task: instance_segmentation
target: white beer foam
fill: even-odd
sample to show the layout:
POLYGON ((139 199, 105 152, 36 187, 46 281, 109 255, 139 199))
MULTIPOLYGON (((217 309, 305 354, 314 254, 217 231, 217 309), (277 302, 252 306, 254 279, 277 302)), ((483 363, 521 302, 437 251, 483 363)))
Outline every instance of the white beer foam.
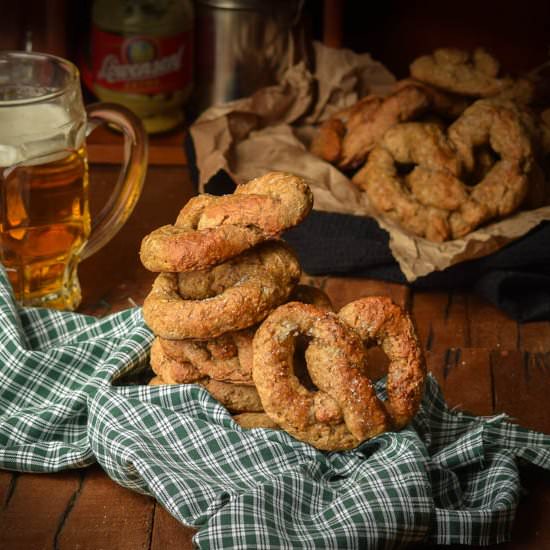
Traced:
POLYGON ((0 107, 0 167, 8 167, 18 164, 32 165, 57 160, 67 155, 67 150, 76 150, 83 144, 85 128, 81 121, 74 119, 62 106, 53 104, 28 104, 19 106, 0 107))

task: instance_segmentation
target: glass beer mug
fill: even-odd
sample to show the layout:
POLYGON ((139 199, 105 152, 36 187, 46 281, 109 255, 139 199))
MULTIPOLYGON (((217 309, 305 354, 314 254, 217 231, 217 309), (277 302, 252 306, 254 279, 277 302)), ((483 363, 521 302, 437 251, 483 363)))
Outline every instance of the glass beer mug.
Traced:
POLYGON ((94 253, 111 239, 129 217, 140 195, 146 170, 147 154, 147 137, 139 119, 124 107, 113 104, 97 103, 84 108, 78 70, 71 62, 46 54, 21 52, 0 52, 0 260, 6 269, 16 297, 22 305, 51 307, 72 310, 79 306, 81 294, 77 273, 78 262, 94 253), (94 220, 90 216, 88 194, 88 167, 85 143, 86 136, 100 123, 107 123, 121 129, 125 142, 125 158, 118 182, 110 198, 94 220))

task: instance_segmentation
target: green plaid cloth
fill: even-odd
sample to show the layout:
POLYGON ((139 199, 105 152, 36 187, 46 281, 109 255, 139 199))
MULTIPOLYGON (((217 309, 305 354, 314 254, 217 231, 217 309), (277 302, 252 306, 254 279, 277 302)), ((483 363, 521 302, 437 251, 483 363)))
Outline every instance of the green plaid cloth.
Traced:
POLYGON ((19 309, 14 303, 4 270, 0 268, 0 468, 28 472, 49 472, 84 467, 96 461, 119 484, 156 498, 177 520, 199 529, 193 540, 199 548, 289 548, 394 548, 410 542, 488 544, 508 540, 521 491, 518 467, 525 462, 550 469, 550 437, 509 423, 505 417, 476 417, 449 410, 434 379, 429 377, 421 410, 410 427, 398 433, 386 433, 349 452, 323 453, 294 439, 284 432, 264 429, 242 430, 231 418, 227 411, 198 385, 165 386, 121 385, 125 375, 146 368, 152 335, 143 322, 139 307, 100 319, 45 309, 19 309))

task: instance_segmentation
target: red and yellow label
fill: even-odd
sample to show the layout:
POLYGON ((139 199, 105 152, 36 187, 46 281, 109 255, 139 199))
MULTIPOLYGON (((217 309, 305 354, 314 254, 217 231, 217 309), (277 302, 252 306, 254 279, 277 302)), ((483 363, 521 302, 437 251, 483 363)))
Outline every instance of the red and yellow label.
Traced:
POLYGON ((140 94, 153 94, 181 90, 191 83, 192 75, 192 31, 165 37, 155 37, 138 35, 127 36, 106 32, 94 27, 92 31, 92 71, 94 83, 111 90, 140 94))

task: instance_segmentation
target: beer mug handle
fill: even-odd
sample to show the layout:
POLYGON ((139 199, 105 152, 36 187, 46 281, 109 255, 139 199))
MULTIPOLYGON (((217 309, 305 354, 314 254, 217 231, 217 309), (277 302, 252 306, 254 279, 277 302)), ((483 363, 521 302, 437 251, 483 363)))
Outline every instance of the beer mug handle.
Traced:
POLYGON ((141 121, 132 111, 118 104, 100 102, 91 104, 86 108, 88 119, 86 135, 89 135, 99 124, 106 123, 114 126, 121 131, 124 137, 124 158, 122 168, 114 191, 99 213, 93 217, 90 237, 81 254, 81 260, 91 256, 106 244, 122 227, 132 212, 141 194, 146 172, 148 151, 148 138, 141 121))

